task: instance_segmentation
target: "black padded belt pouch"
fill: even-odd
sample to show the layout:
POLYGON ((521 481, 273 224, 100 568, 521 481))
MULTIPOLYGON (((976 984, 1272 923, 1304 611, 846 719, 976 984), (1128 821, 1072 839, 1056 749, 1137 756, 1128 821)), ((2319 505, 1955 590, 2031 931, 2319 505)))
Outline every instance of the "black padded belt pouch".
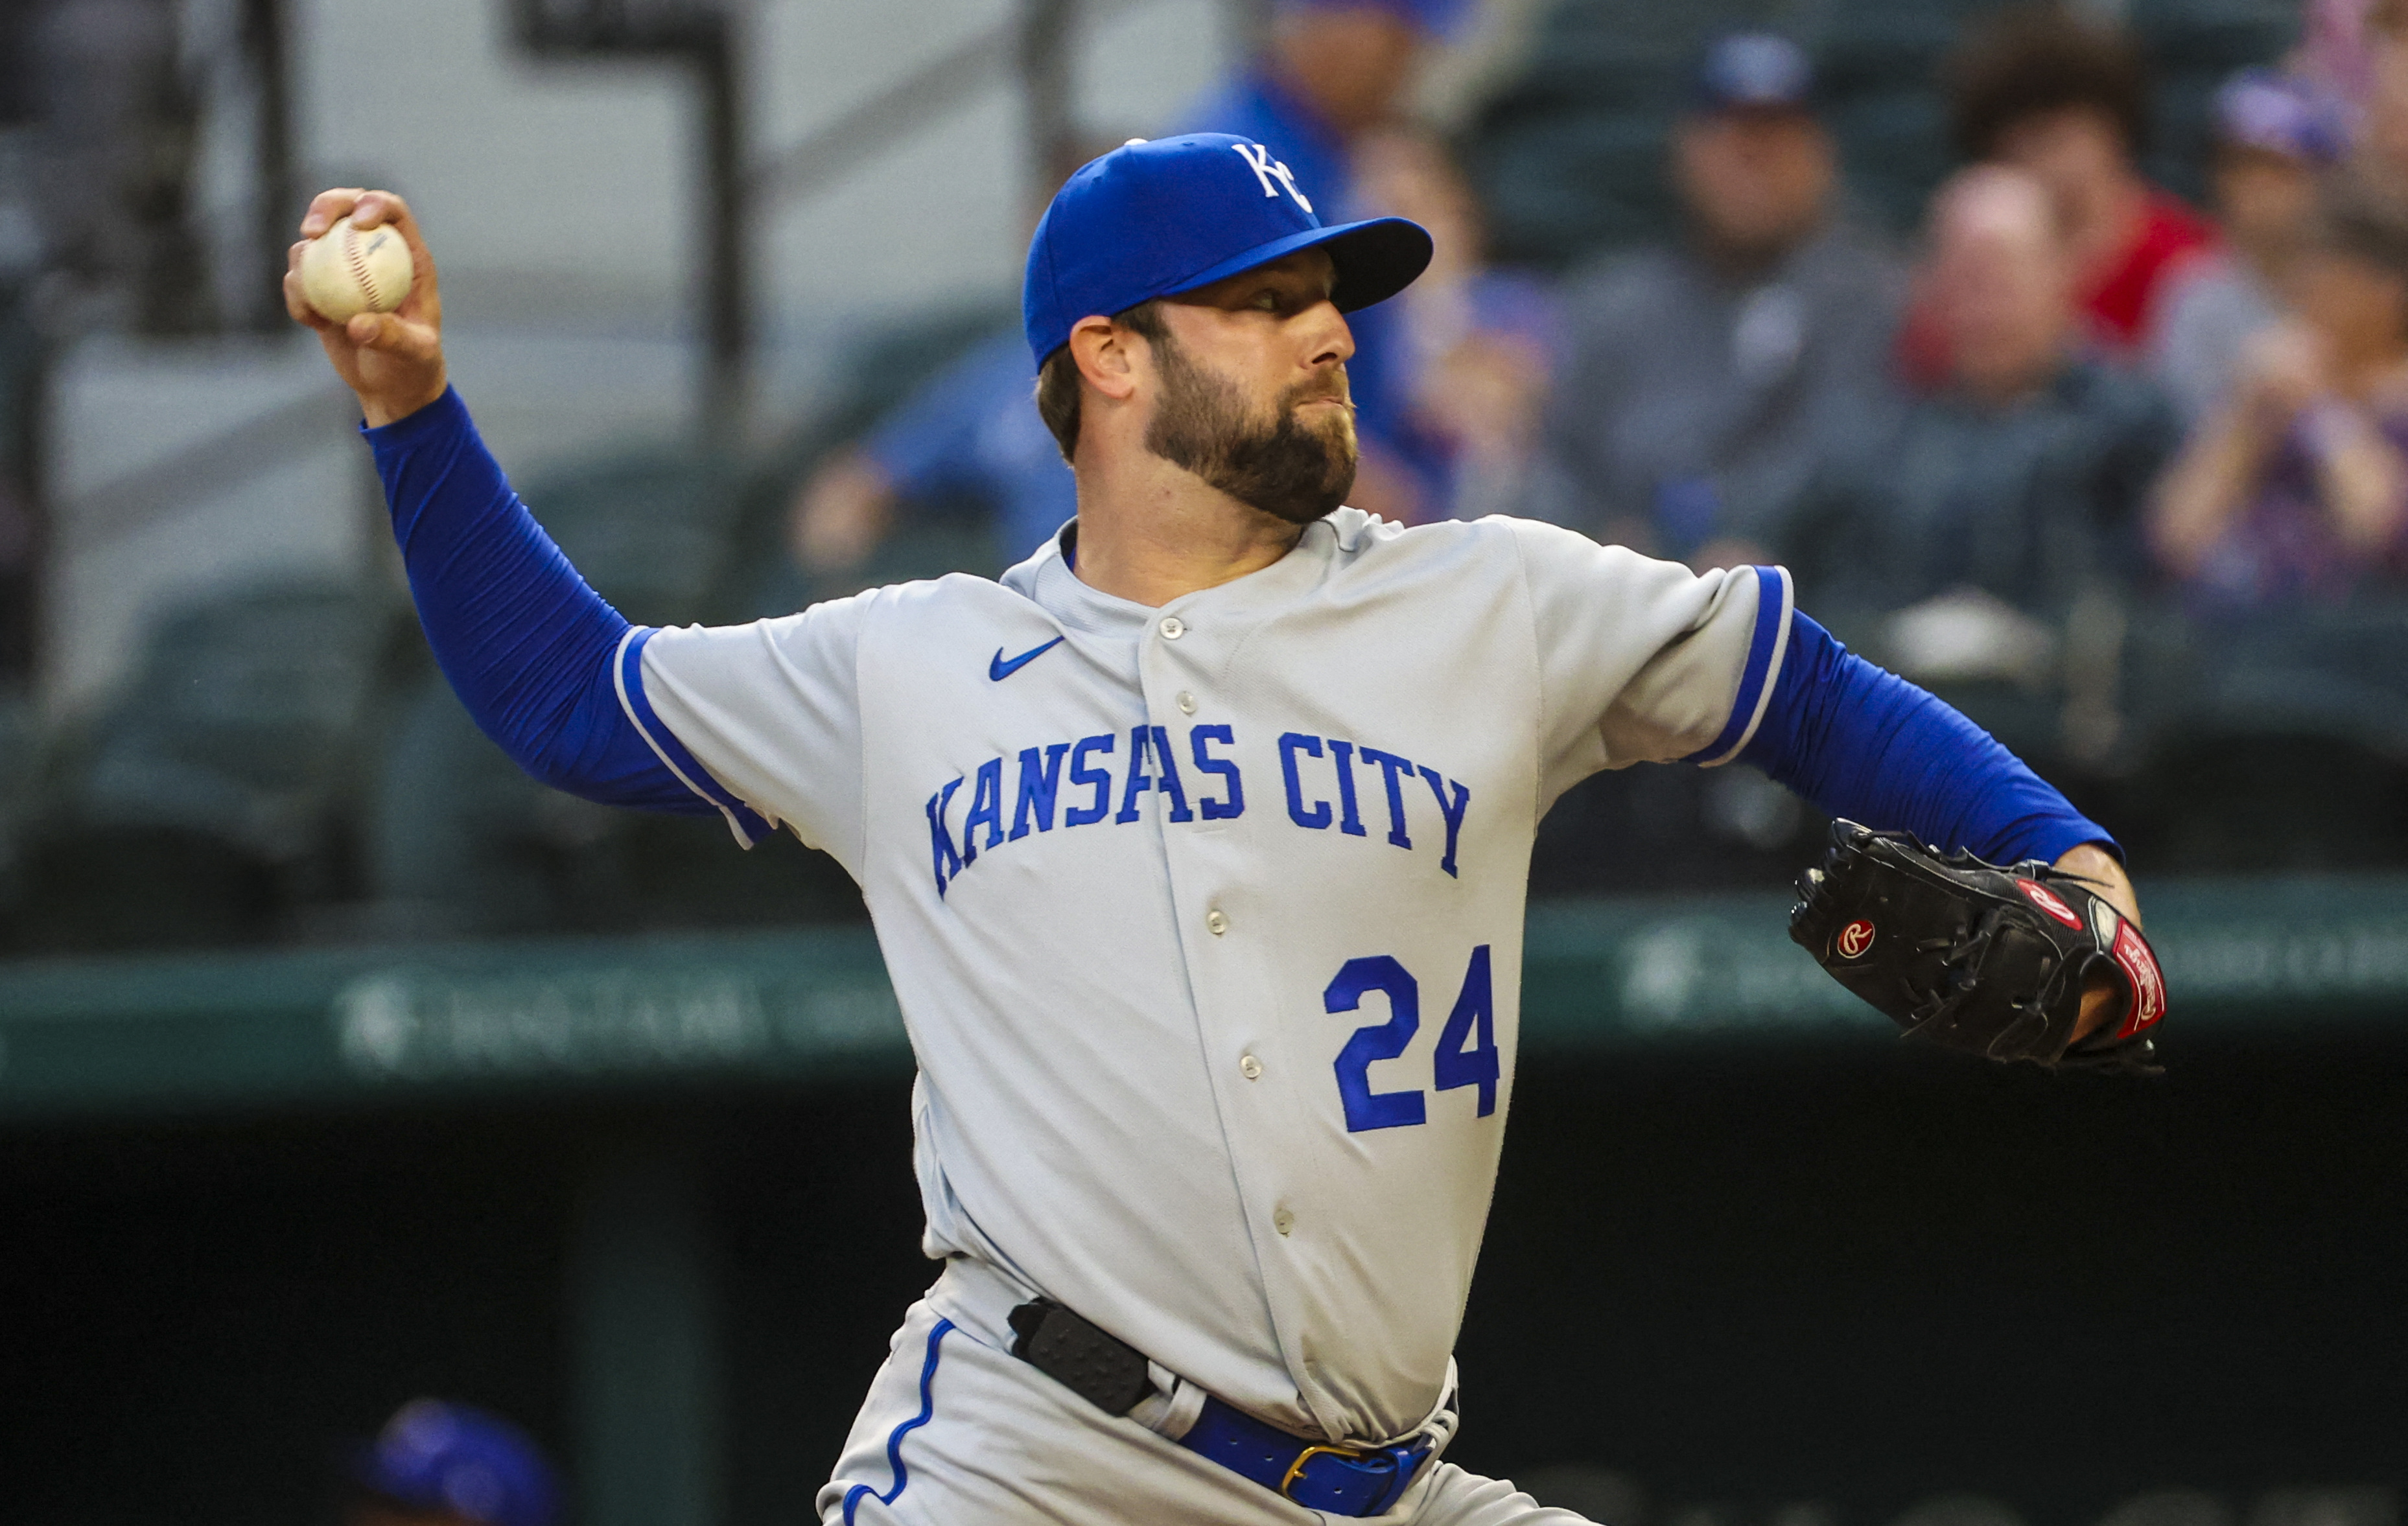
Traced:
POLYGON ((1126 1415, 1153 1390, 1148 1360, 1140 1352, 1060 1304, 1041 1299, 1016 1306, 1008 1318, 1016 1338, 1010 1351, 1109 1414, 1126 1415))

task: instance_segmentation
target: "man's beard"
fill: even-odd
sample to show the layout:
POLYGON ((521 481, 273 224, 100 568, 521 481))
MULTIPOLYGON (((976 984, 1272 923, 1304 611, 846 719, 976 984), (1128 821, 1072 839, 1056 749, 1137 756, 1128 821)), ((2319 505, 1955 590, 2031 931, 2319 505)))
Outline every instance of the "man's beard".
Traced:
POLYGON ((1340 507, 1356 477, 1357 450, 1351 406, 1320 410, 1321 427, 1310 427, 1298 417, 1299 405, 1320 398, 1348 399, 1344 370, 1297 382, 1281 395, 1268 423, 1251 411, 1234 383, 1197 366, 1167 335, 1151 342, 1165 389, 1144 439, 1148 450, 1193 473, 1233 498, 1293 524, 1307 525, 1340 507))

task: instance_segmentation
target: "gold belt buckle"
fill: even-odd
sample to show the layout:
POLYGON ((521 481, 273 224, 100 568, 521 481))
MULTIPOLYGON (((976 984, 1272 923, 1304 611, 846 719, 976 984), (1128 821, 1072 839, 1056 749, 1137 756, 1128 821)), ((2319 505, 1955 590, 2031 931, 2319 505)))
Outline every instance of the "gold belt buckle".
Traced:
POLYGON ((1314 1456, 1325 1454, 1336 1456, 1354 1462, 1360 1462, 1377 1454, 1373 1451, 1336 1445, 1315 1444, 1305 1448, 1286 1471, 1278 1490, 1282 1496, 1292 1499, 1291 1489, 1302 1473, 1306 1465, 1314 1456))

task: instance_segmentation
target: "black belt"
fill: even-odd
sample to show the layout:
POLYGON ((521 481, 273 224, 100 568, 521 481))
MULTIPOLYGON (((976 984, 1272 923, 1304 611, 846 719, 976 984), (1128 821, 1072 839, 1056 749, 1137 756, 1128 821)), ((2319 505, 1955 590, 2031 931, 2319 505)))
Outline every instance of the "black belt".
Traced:
MULTIPOLYGON (((1402 1446, 1367 1448, 1335 1446, 1294 1436, 1208 1395, 1196 1421, 1179 1444, 1308 1508, 1354 1519, 1380 1515, 1394 1505, 1435 1448, 1428 1436, 1402 1446)), ((1147 1357, 1059 1304, 1041 1299, 1016 1306, 1008 1319, 1016 1338, 1011 1352, 1110 1414, 1126 1416, 1154 1390, 1147 1357)))

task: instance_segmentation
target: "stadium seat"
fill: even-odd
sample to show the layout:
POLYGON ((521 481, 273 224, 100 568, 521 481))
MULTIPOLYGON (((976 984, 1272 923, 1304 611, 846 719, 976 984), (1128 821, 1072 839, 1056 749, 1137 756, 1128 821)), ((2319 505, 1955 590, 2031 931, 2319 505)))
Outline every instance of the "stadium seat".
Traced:
POLYGON ((268 935, 295 903, 340 896, 351 869, 347 825, 390 603, 351 587, 302 585, 258 588, 219 597, 161 621, 150 635, 133 678, 106 713, 62 742, 28 833, 18 939, 36 947, 110 947, 212 942, 268 935))
POLYGON ((863 915, 858 892, 841 868, 783 834, 742 853, 721 818, 652 815, 595 805, 537 783, 480 732, 440 676, 430 675, 404 703, 380 770, 366 834, 374 929, 389 936, 450 936, 703 928, 853 919, 863 915))
POLYGON ((597 461, 570 473, 535 478, 521 485, 521 497, 590 583, 637 623, 663 624, 693 621, 709 592, 724 578, 739 504, 740 464, 722 453, 666 447, 597 461))
POLYGON ((376 777, 366 825, 366 862, 375 926, 388 934, 407 936, 528 934, 591 925, 600 918, 579 914, 578 894, 607 905, 620 890, 607 852, 594 852, 612 829, 608 810, 548 790, 522 773, 475 725, 439 674, 429 672, 399 704, 376 777))
POLYGON ((1710 771, 1677 764, 1648 764, 1598 774, 1573 787, 1554 806, 1540 826, 1531 859, 1530 888, 1535 896, 1584 896, 1784 888, 1821 850, 1828 820, 1751 767, 1739 763, 1710 771))
POLYGON ((2273 612, 2251 619, 2204 622, 2161 608, 2134 622, 2133 671, 2125 687, 2145 743, 2139 771, 2124 792, 2136 842, 2160 867, 2202 871, 2366 868, 2408 863, 2408 604, 2372 600, 2343 607, 2273 612))

